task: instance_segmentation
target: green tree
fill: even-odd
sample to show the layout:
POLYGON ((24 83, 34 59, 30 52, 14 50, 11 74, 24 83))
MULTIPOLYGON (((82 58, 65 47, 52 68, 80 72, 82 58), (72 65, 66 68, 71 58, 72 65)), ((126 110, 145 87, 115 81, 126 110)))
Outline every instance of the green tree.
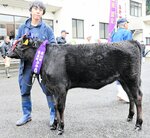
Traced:
POLYGON ((150 15, 150 0, 146 0, 146 15, 150 15))

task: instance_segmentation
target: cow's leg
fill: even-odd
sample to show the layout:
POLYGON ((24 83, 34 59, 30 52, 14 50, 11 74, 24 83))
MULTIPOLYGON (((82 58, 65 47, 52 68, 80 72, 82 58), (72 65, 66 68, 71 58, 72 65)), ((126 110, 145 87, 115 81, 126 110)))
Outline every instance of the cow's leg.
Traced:
POLYGON ((41 83, 39 82, 40 85, 43 91, 46 96, 48 105, 50 112, 50 130, 56 130, 57 128, 57 124, 56 109, 56 97, 51 93, 53 93, 51 89, 48 89, 48 85, 46 88, 46 86, 43 82, 43 79, 41 83))
MULTIPOLYGON (((141 129, 143 120, 142 119, 142 93, 139 87, 139 83, 138 85, 137 80, 128 81, 131 83, 128 83, 128 87, 130 92, 132 95, 134 102, 136 106, 137 112, 137 118, 136 122, 135 129, 140 130, 141 129)), ((130 119, 132 116, 132 112, 130 112, 128 118, 130 119)))
POLYGON ((134 108, 134 98, 132 97, 130 97, 129 110, 129 112, 127 120, 128 122, 132 121, 133 117, 135 113, 134 108))
POLYGON ((129 102, 130 100, 129 105, 129 113, 127 119, 128 123, 130 121, 132 121, 135 111, 134 110, 134 99, 131 92, 130 91, 129 87, 127 86, 129 85, 124 82, 126 81, 120 81, 121 84, 123 88, 127 94, 129 98, 129 102))
POLYGON ((58 99, 57 111, 58 125, 58 135, 62 135, 64 131, 64 113, 65 107, 66 97, 66 93, 62 94, 61 94, 58 99))
POLYGON ((137 91, 137 94, 134 95, 135 99, 134 98, 137 110, 137 118, 135 128, 137 130, 141 130, 143 121, 142 118, 142 93, 140 89, 140 87, 137 91))

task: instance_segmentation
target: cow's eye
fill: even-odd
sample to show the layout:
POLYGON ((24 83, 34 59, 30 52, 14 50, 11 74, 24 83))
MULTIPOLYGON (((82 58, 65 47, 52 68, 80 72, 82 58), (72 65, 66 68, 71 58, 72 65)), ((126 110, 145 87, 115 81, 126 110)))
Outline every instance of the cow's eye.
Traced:
POLYGON ((37 47, 37 43, 35 42, 34 41, 32 45, 35 49, 37 47))
POLYGON ((31 40, 30 38, 29 43, 32 44, 33 42, 32 38, 31 40))

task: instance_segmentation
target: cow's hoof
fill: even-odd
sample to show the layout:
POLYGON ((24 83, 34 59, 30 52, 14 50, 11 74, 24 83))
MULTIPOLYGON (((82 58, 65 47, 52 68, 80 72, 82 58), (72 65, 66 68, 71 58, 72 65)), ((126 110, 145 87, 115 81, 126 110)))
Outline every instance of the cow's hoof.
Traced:
POLYGON ((127 121, 127 122, 131 122, 133 119, 134 118, 129 118, 128 116, 127 121))
POLYGON ((50 130, 56 130, 57 128, 57 126, 55 125, 51 125, 50 128, 50 130))
POLYGON ((135 126, 135 131, 139 131, 142 130, 142 127, 138 125, 139 126, 135 126))
POLYGON ((64 130, 58 130, 58 133, 56 134, 61 135, 64 133, 64 130))
POLYGON ((62 135, 64 132, 64 123, 62 122, 60 122, 57 129, 58 129, 58 135, 62 135))
POLYGON ((51 126, 50 124, 50 130, 56 130, 57 128, 57 120, 54 120, 54 122, 51 126))

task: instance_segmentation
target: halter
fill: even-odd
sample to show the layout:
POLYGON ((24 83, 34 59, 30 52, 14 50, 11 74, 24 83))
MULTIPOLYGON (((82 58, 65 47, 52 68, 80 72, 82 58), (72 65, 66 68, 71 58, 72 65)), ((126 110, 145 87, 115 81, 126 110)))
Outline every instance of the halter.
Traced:
POLYGON ((12 49, 13 52, 19 42, 28 34, 24 34, 20 39, 16 40, 17 41, 13 44, 12 49))

